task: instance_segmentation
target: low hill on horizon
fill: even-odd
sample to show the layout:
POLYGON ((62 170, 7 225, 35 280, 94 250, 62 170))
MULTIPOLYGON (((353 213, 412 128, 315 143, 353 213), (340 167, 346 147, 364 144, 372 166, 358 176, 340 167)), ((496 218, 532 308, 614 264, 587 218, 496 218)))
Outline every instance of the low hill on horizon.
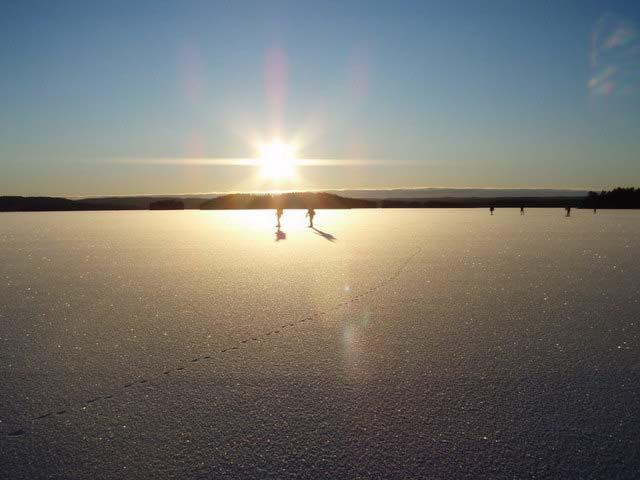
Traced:
POLYGON ((206 200, 234 194, 244 194, 265 195, 287 193, 331 193, 342 197, 362 199, 401 199, 460 198, 541 197, 586 197, 589 190, 528 188, 508 189, 478 188, 458 188, 426 187, 422 188, 357 189, 296 190, 274 192, 270 191, 224 192, 165 194, 117 195, 88 197, 72 197, 68 199, 92 203, 126 204, 130 206, 138 206, 146 208, 150 202, 177 198, 185 201, 185 205, 200 203, 206 200))
POLYGON ((491 197, 479 196, 466 197, 454 196, 396 198, 381 199, 348 197, 329 192, 248 193, 235 193, 218 196, 214 198, 178 196, 105 197, 101 198, 71 199, 56 197, 36 197, 4 196, 0 197, 0 211, 81 211, 104 210, 159 210, 194 209, 215 210, 238 209, 273 209, 277 208, 300 209, 304 208, 329 209, 370 208, 478 208, 490 206, 504 208, 556 208, 560 207, 613 209, 640 208, 640 189, 632 188, 616 188, 611 191, 593 192, 579 196, 574 195, 554 196, 532 195, 495 196, 491 197))
POLYGON ((371 189, 362 189, 326 190, 326 192, 352 198, 373 199, 426 199, 449 198, 490 198, 513 197, 527 198, 550 197, 584 197, 588 194, 588 190, 559 189, 529 188, 505 189, 483 188, 456 188, 428 187, 426 188, 371 189))
POLYGON ((377 206, 375 201, 348 198, 325 192, 293 192, 278 194, 229 194, 206 201, 199 208, 204 209, 273 209, 277 208, 298 209, 305 209, 309 208, 326 209, 365 208, 373 208, 377 206))

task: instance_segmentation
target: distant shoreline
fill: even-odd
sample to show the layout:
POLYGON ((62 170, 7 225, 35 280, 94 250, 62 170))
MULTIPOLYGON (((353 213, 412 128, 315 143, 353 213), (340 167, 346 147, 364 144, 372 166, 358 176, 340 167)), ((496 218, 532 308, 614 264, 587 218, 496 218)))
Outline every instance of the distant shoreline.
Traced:
POLYGON ((272 194, 228 194, 212 198, 169 196, 163 197, 148 196, 71 199, 56 197, 36 197, 4 196, 0 197, 0 212, 90 211, 155 210, 226 210, 271 209, 279 208, 292 209, 314 208, 320 209, 385 208, 556 208, 636 209, 640 207, 640 189, 629 188, 625 189, 619 188, 612 191, 599 193, 591 192, 585 196, 509 196, 487 197, 460 197, 448 196, 432 198, 392 198, 378 199, 352 198, 326 192, 295 192, 272 194))

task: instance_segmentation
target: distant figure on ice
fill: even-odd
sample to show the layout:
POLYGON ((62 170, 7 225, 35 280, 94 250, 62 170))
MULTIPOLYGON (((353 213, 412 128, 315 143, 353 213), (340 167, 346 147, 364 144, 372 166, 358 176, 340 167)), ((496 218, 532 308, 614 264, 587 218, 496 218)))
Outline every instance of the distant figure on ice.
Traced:
POLYGON ((490 214, 493 215, 494 213, 494 209, 496 209, 492 206, 488 209, 490 210, 490 214))
POLYGON ((315 215, 315 211, 313 208, 309 208, 305 216, 309 218, 309 228, 313 228, 313 219, 315 215))
POLYGON ((566 213, 566 217, 570 217, 571 215, 571 207, 565 207, 566 213))
POLYGON ((283 208, 277 208, 276 210, 277 224, 277 225, 278 230, 281 226, 281 224, 280 220, 283 214, 283 208))
POLYGON ((520 209, 520 214, 523 215, 525 214, 525 211, 523 206, 521 206, 520 209))
POLYGON ((596 214, 597 209, 595 206, 593 209, 593 213, 596 214))

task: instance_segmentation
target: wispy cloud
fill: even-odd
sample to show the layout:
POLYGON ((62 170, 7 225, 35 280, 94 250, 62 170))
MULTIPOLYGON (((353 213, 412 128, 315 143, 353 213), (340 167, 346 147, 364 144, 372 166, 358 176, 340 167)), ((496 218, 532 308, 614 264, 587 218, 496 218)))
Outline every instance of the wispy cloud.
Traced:
POLYGON ((617 27, 615 31, 611 33, 609 37, 605 40, 604 44, 606 48, 611 49, 625 46, 629 44, 635 40, 637 36, 636 29, 626 25, 622 25, 617 27))
MULTIPOLYGON (((119 158, 109 160, 109 163, 137 165, 160 166, 258 166, 262 165, 262 161, 257 158, 218 158, 164 157, 162 158, 119 158)), ((299 158, 294 161, 297 166, 310 167, 344 167, 367 166, 377 165, 382 166, 409 165, 415 163, 414 161, 400 160, 362 159, 314 158, 299 158)))
POLYGON ((593 29, 590 59, 591 65, 591 73, 587 83, 588 89, 593 96, 603 96, 607 97, 615 94, 624 95, 637 91, 640 84, 640 44, 638 27, 631 19, 610 14, 606 14, 599 19, 593 29))
POLYGON ((613 79, 618 69, 614 66, 609 66, 597 73, 589 79, 588 85, 592 93, 600 95, 611 95, 615 89, 615 83, 613 79))

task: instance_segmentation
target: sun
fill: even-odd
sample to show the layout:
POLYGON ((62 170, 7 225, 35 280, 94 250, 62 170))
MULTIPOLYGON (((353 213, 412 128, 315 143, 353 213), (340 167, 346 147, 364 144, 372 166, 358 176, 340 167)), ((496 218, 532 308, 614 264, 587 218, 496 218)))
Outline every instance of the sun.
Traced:
POLYGON ((263 177, 271 179, 288 179, 293 177, 296 163, 294 148, 288 144, 278 142, 274 142, 269 144, 262 146, 260 150, 259 164, 260 164, 263 177))

